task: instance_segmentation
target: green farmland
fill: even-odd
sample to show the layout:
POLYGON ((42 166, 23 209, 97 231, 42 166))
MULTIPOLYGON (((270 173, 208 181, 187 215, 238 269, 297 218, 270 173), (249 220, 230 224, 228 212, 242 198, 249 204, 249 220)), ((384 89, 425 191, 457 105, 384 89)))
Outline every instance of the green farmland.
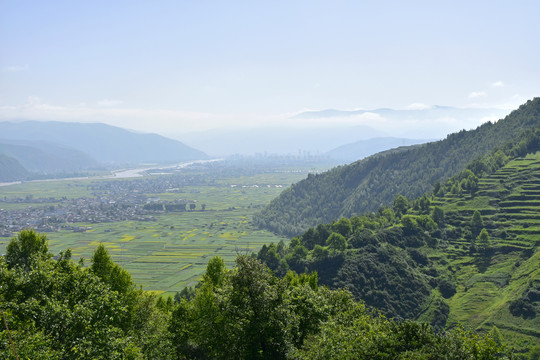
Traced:
POLYGON ((77 224, 90 226, 93 228, 83 233, 75 233, 67 231, 48 234, 50 248, 55 253, 70 247, 74 258, 83 257, 87 260, 100 242, 106 246, 115 261, 125 267, 133 276, 136 282, 148 290, 164 291, 173 293, 179 291, 187 285, 194 285, 204 270, 209 259, 214 256, 222 256, 231 266, 237 254, 255 250, 265 243, 282 240, 269 232, 255 229, 250 225, 249 220, 252 211, 247 208, 228 211, 198 211, 158 216, 156 222, 139 222, 131 221, 115 223, 91 224, 77 224))
MULTIPOLYGON (((168 192, 147 194, 150 198, 165 201, 184 199, 195 205, 195 210, 191 211, 154 213, 152 221, 81 222, 68 225, 84 228, 81 232, 65 229, 48 233, 49 248, 55 254, 70 247, 74 259, 84 258, 87 265, 94 250, 100 242, 105 245, 116 262, 126 268, 133 276, 135 281, 145 289, 172 295, 187 286, 194 286, 204 271, 207 263, 213 256, 221 256, 231 267, 236 256, 258 250, 262 245, 287 239, 256 228, 251 223, 252 215, 278 195, 287 186, 307 175, 307 170, 270 172, 231 177, 213 174, 210 182, 183 186, 181 192, 175 193, 168 192)), ((24 203, 0 203, 2 211, 59 205, 55 202, 43 204, 37 203, 38 198, 61 198, 76 199, 80 197, 92 197, 92 186, 120 180, 88 180, 36 182, 0 187, 0 198, 24 198, 24 203)), ((10 237, 0 237, 0 251, 4 253, 10 237)), ((141 181, 140 177, 128 181, 141 181)))

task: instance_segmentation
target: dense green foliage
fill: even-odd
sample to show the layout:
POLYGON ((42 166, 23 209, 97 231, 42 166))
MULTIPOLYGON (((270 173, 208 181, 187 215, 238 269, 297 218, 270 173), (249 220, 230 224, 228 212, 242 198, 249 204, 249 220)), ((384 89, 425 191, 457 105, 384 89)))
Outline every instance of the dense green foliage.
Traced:
POLYGON ((393 321, 368 310, 345 290, 332 291, 317 284, 317 274, 299 275, 290 272, 280 279, 254 257, 238 256, 234 269, 227 269, 222 259, 216 257, 209 262, 206 273, 191 299, 179 298, 177 303, 137 290, 129 275, 111 260, 105 248, 100 245, 94 254, 91 266, 86 268, 71 261, 69 250, 53 258, 47 250, 46 237, 31 231, 24 231, 14 239, 6 255, 9 261, 0 258, 0 303, 10 329, 0 330, 0 352, 4 358, 15 358, 10 337, 20 359, 300 359, 326 358, 417 359, 440 359, 440 354, 446 354, 446 359, 480 359, 513 358, 497 342, 494 335, 479 336, 458 328, 444 333, 436 333, 429 325, 406 321, 393 321))
MULTIPOLYGON (((289 188, 267 206, 255 219, 257 225, 279 233, 294 236, 319 223, 327 223, 341 217, 348 217, 370 211, 375 211, 382 205, 389 205, 396 195, 401 194, 409 198, 417 197, 430 190, 437 181, 442 181, 460 172, 473 160, 489 153, 495 148, 519 138, 540 127, 540 97, 529 101, 503 119, 495 123, 488 122, 474 130, 455 133, 443 140, 411 148, 407 151, 381 153, 346 166, 338 167, 321 174, 313 175, 289 188)), ((467 190, 474 190, 474 177, 460 184, 467 190)))
POLYGON ((506 342, 524 350, 531 349, 540 336, 540 321, 537 315, 540 311, 540 214, 540 131, 536 130, 517 138, 514 142, 472 162, 465 170, 443 183, 438 183, 432 192, 412 201, 398 194, 391 208, 382 207, 375 213, 341 219, 332 223, 311 228, 298 237, 293 238, 288 246, 282 243, 264 246, 257 256, 280 276, 289 268, 301 273, 317 272, 321 283, 335 289, 348 288, 355 298, 387 315, 429 321, 433 327, 441 329, 452 327, 461 322, 476 329, 487 331, 495 324, 510 340, 506 342), (338 235, 344 237, 347 248, 332 249, 331 240, 338 235))
MULTIPOLYGON (((91 269, 86 269, 72 261, 69 249, 54 258, 48 253, 45 236, 37 234, 33 231, 23 231, 9 244, 5 260, 0 258, 0 304, 6 316, 14 343, 20 359, 115 359, 170 358, 173 352, 167 328, 167 314, 155 306, 156 297, 136 289, 129 274, 111 261, 103 246, 97 249, 91 269)), ((0 353, 7 355, 12 352, 5 328, 1 333, 0 353)))

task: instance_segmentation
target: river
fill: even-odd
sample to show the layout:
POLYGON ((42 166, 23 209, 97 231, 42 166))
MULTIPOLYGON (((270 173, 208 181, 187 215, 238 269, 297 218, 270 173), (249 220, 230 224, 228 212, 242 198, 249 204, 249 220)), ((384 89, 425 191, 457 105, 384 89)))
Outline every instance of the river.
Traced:
POLYGON ((0 182, 0 187, 20 184, 24 182, 42 182, 59 181, 78 180, 101 179, 119 179, 126 178, 143 177, 145 172, 152 170, 160 170, 181 169, 196 164, 209 163, 224 160, 222 159, 213 159, 209 160, 199 160, 164 166, 156 166, 140 168, 113 170, 111 175, 104 175, 83 177, 63 178, 44 179, 24 181, 6 182, 0 182))

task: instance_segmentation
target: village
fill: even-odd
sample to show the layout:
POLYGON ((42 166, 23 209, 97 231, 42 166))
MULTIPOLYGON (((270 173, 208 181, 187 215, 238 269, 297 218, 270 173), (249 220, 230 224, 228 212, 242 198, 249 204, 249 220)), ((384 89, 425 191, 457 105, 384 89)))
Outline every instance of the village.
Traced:
POLYGON ((39 232, 53 232, 62 231, 84 232, 92 229, 92 224, 127 221, 156 221, 156 215, 167 212, 206 211, 206 204, 199 204, 189 196, 199 192, 193 189, 187 190, 187 186, 207 184, 218 186, 249 188, 270 187, 282 188, 282 185, 233 185, 217 184, 212 177, 195 175, 185 176, 154 176, 125 180, 103 180, 84 185, 86 191, 89 195, 76 198, 58 197, 37 197, 30 195, 23 197, 0 197, 0 237, 9 238, 24 229, 31 228, 39 232), (159 194, 185 194, 174 200, 163 200, 159 194))
POLYGON ((78 198, 56 197, 41 198, 32 196, 20 197, 0 197, 0 237, 10 237, 25 228, 32 228, 39 232, 53 232, 64 230, 82 232, 92 229, 90 224, 125 221, 154 221, 156 212, 195 210, 195 204, 194 200, 179 199, 168 201, 163 200, 158 196, 146 194, 154 194, 172 192, 182 192, 177 181, 172 181, 164 177, 118 181, 101 181, 86 186, 91 195, 78 198))

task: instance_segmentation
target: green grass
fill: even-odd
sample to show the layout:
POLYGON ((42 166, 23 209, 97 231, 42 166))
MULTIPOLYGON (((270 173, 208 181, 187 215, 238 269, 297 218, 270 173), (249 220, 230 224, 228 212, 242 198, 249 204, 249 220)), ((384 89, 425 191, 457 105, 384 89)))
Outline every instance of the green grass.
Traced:
POLYGON ((65 197, 69 199, 72 198, 77 198, 91 195, 91 191, 88 189, 88 185, 101 180, 85 180, 63 180, 45 181, 25 182, 23 183, 0 187, 0 197, 19 197, 24 198, 27 196, 43 198, 53 197, 58 198, 65 197))
POLYGON ((271 233, 253 228, 248 220, 254 210, 240 209, 231 211, 222 211, 188 212, 157 216, 157 222, 127 222, 96 224, 77 224, 92 226, 92 230, 82 233, 62 232, 49 234, 50 248, 55 253, 68 247, 72 248, 73 258, 83 257, 88 259, 100 241, 108 248, 114 260, 131 272, 136 282, 148 290, 158 290, 173 294, 186 286, 194 286, 199 279, 209 259, 215 256, 222 256, 227 263, 232 264, 237 254, 255 250, 264 244, 283 240, 271 233), (186 265, 191 265, 186 271, 186 265))
MULTIPOLYGON (((509 310, 510 302, 519 298, 527 288, 529 282, 540 282, 540 252, 538 248, 540 241, 540 192, 537 187, 540 182, 540 152, 510 162, 496 173, 481 179, 479 183, 479 189, 475 198, 468 195, 458 197, 452 196, 436 199, 435 203, 443 208, 452 227, 463 228, 469 226, 472 213, 476 210, 480 211, 487 228, 490 235, 491 247, 496 250, 494 255, 483 258, 477 254, 471 255, 459 247, 470 245, 470 240, 461 238, 450 242, 442 254, 438 252, 431 253, 430 257, 438 262, 439 270, 452 276, 456 282, 458 292, 447 301, 450 307, 450 314, 447 325, 452 326, 459 323, 476 330, 489 331, 493 326, 497 326, 505 338, 508 345, 520 348, 529 348, 540 341, 540 315, 533 319, 525 319, 513 316, 509 310), (505 230, 509 237, 503 238, 497 236, 505 230)), ((438 291, 434 289, 433 296, 437 296, 438 291)))

